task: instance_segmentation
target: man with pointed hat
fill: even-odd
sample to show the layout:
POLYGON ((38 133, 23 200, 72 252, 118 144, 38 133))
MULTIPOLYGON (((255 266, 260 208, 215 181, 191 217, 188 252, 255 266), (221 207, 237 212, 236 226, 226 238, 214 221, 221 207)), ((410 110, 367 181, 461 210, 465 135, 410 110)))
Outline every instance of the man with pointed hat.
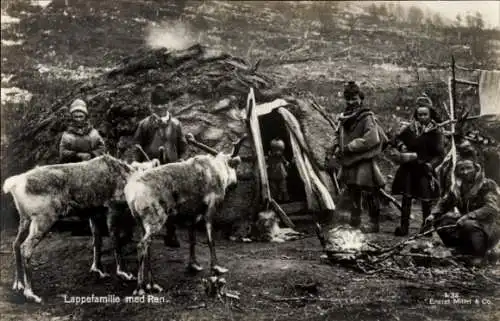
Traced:
POLYGON ((336 156, 335 157, 341 166, 339 177, 341 182, 346 185, 351 204, 351 212, 350 225, 356 228, 361 226, 361 219, 363 198, 366 202, 369 214, 369 224, 361 228, 365 232, 370 233, 379 232, 380 205, 379 190, 385 185, 385 180, 377 164, 376 157, 381 154, 383 145, 387 142, 387 137, 377 121, 373 112, 367 107, 363 105, 364 95, 357 84, 353 81, 349 81, 344 89, 344 97, 346 104, 346 108, 340 119, 336 156))

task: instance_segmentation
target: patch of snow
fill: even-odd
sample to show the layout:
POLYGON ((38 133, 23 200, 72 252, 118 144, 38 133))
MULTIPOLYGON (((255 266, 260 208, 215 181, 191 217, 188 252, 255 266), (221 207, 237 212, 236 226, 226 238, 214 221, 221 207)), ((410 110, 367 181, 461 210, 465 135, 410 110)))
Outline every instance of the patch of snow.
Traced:
POLYGON ((346 13, 354 15, 367 15, 366 11, 365 10, 362 6, 354 5, 354 4, 343 10, 346 13))
POLYGON ((381 64, 373 64, 374 69, 375 68, 382 69, 386 71, 393 72, 398 72, 407 71, 407 68, 401 67, 397 65, 390 63, 383 63, 381 64))
POLYGON ((3 74, 2 72, 1 77, 1 82, 4 83, 9 83, 10 81, 14 76, 13 74, 3 74))
POLYGON ((46 65, 44 64, 38 64, 34 67, 42 74, 47 74, 49 78, 60 79, 79 80, 83 80, 97 77, 101 75, 106 72, 110 71, 113 68, 101 68, 85 67, 80 65, 77 69, 68 69, 63 67, 46 65))
POLYGON ((24 40, 6 40, 2 39, 1 41, 1 45, 5 46, 9 46, 22 45, 24 42, 24 40))
POLYGON ((146 23, 147 21, 146 19, 141 17, 140 18, 136 18, 136 17, 132 19, 134 21, 140 23, 146 23))
POLYGON ((33 6, 39 6, 43 8, 45 8, 53 1, 51 0, 32 0, 30 4, 33 6))
POLYGON ((2 12, 1 17, 1 29, 4 29, 8 27, 13 24, 17 24, 20 23, 20 19, 19 18, 10 16, 5 13, 2 12))
POLYGON ((26 103, 30 101, 31 101, 33 95, 28 91, 26 90, 21 89, 17 87, 11 87, 7 88, 1 88, 1 102, 2 104, 9 103, 15 103, 17 104, 22 103, 26 103))

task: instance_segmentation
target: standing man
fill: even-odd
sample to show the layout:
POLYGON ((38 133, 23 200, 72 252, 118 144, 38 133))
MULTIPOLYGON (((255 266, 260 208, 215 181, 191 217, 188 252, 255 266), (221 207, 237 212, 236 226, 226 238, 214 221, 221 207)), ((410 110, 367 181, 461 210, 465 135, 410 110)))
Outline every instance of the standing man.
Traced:
POLYGON ((360 227, 361 223, 362 206, 364 198, 368 207, 369 217, 369 225, 361 229, 366 233, 375 233, 379 231, 380 206, 379 191, 386 183, 375 159, 381 153, 383 144, 387 142, 387 137, 375 118, 374 113, 367 107, 363 106, 364 95, 357 84, 353 81, 349 81, 344 90, 344 97, 346 104, 345 112, 341 115, 335 157, 341 166, 340 181, 347 186, 347 190, 349 194, 351 203, 351 212, 350 225, 356 228, 360 227))
MULTIPOLYGON (((134 141, 141 146, 142 150, 137 151, 136 160, 140 162, 147 160, 144 153, 151 159, 155 158, 160 160, 160 164, 165 164, 178 161, 184 153, 187 147, 187 142, 183 133, 182 126, 179 120, 171 116, 166 105, 167 99, 164 86, 160 84, 156 86, 151 94, 151 100, 152 110, 152 114, 140 121, 134 136, 134 141), (157 110, 161 110, 161 116, 155 113, 157 110)), ((173 218, 169 218, 166 224, 167 229, 167 233, 164 240, 165 245, 172 247, 180 247, 176 234, 176 230, 173 222, 173 218)))
MULTIPOLYGON (((412 158, 401 164, 395 175, 392 187, 392 193, 402 195, 402 207, 401 224, 395 231, 395 236, 408 236, 411 210, 412 199, 417 199, 421 202, 423 218, 422 223, 431 213, 432 202, 438 200, 440 195, 440 190, 439 181, 435 169, 442 161, 445 155, 444 144, 444 136, 440 128, 437 127, 438 118, 429 98, 420 96, 417 100, 417 108, 415 109, 413 122, 403 129, 401 133, 396 137, 396 144, 400 153, 411 153, 412 158)), ((420 232, 423 232, 424 226, 423 223, 420 232)))

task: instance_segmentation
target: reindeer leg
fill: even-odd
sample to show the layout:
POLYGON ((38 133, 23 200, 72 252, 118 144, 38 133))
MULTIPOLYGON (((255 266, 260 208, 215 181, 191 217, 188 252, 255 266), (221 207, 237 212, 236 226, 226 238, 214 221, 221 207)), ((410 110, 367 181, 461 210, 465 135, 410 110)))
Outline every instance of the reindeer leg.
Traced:
POLYGON ((148 275, 148 282, 146 286, 146 289, 150 292, 154 291, 157 292, 163 292, 163 288, 161 286, 154 282, 154 279, 152 271, 151 262, 151 250, 152 249, 148 248, 147 258, 146 265, 147 263, 148 275))
POLYGON ((122 269, 123 265, 122 249, 123 243, 120 237, 120 222, 120 215, 125 214, 114 206, 110 206, 109 213, 107 219, 107 223, 111 241, 113 245, 113 248, 116 265, 116 275, 121 278, 128 281, 136 279, 135 278, 132 273, 128 273, 122 269))
POLYGON ((207 238, 207 242, 209 247, 211 263, 210 262, 212 272, 216 274, 222 274, 227 273, 228 269, 218 265, 216 254, 214 241, 212 235, 212 219, 214 214, 216 210, 215 199, 211 198, 208 203, 207 209, 205 215, 205 223, 207 238))
POLYGON ((315 231, 322 247, 323 247, 324 250, 327 244, 324 236, 323 229, 319 222, 317 221, 316 220, 314 224, 315 226, 315 231))
POLYGON ((135 295, 145 295, 145 289, 144 280, 145 260, 147 259, 147 255, 149 244, 151 241, 151 234, 150 229, 144 226, 144 234, 142 238, 139 242, 137 246, 138 260, 138 265, 137 286, 133 293, 135 295))
POLYGON ((32 278, 31 259, 34 249, 44 236, 56 220, 57 217, 54 212, 54 215, 37 215, 32 218, 30 225, 30 230, 28 236, 21 246, 21 254, 24 270, 24 295, 27 300, 32 300, 39 304, 43 300, 32 291, 32 278))
POLYGON ((196 256, 195 245, 196 247, 196 233, 195 222, 192 222, 191 226, 189 228, 189 237, 190 251, 190 255, 188 267, 188 271, 196 273, 200 272, 204 269, 203 268, 197 261, 196 256))
POLYGON ((21 256, 21 250, 20 248, 22 243, 26 237, 28 233, 30 225, 30 221, 20 213, 20 219, 17 236, 13 243, 13 251, 14 251, 16 267, 14 281, 12 288, 13 290, 18 291, 24 289, 23 278, 23 266, 21 256))
POLYGON ((98 274, 100 278, 104 278, 109 277, 109 274, 102 271, 101 255, 102 251, 102 232, 100 228, 96 217, 92 215, 89 219, 90 226, 93 238, 93 262, 91 266, 90 271, 98 274))
POLYGON ((144 231, 144 236, 138 244, 138 248, 139 268, 137 280, 137 287, 133 295, 143 295, 145 292, 145 272, 147 272, 149 279, 146 289, 154 289, 159 292, 164 290, 157 284, 153 283, 150 258, 150 248, 152 236, 160 232, 168 217, 159 204, 153 204, 152 206, 145 209, 139 213, 144 231))

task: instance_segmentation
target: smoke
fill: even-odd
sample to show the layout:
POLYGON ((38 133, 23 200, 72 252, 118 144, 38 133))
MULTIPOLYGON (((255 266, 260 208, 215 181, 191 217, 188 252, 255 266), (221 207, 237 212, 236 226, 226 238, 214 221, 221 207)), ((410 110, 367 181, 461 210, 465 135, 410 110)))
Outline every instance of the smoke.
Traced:
POLYGON ((170 22, 165 21, 159 24, 151 24, 146 31, 146 44, 153 49, 164 47, 171 50, 180 50, 185 49, 195 44, 197 38, 195 35, 186 24, 180 21, 170 22))

